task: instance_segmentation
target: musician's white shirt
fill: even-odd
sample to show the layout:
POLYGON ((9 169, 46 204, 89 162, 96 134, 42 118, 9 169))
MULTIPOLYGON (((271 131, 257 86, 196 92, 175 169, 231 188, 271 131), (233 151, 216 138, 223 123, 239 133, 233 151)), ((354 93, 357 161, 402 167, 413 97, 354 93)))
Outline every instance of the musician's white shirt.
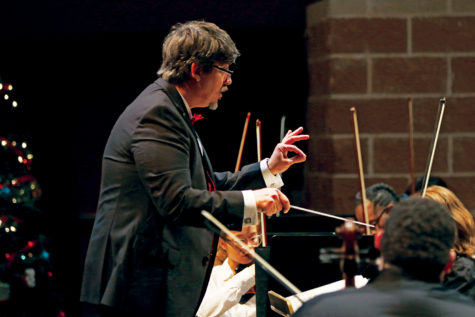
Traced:
POLYGON ((255 265, 250 266, 235 275, 228 263, 228 258, 221 265, 213 267, 209 283, 204 297, 197 314, 198 317, 212 317, 216 316, 231 317, 256 317, 256 302, 255 295, 244 304, 239 303, 241 298, 255 283, 255 265))

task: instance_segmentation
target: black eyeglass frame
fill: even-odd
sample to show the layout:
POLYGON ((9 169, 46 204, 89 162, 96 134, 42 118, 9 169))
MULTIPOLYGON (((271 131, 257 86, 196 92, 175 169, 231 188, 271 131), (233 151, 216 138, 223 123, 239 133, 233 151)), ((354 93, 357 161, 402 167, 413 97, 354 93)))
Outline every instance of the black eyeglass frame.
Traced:
MULTIPOLYGON (((253 247, 259 247, 262 243, 262 239, 261 235, 256 235, 251 238, 256 238, 259 240, 258 243, 254 244, 249 244, 248 240, 249 241, 253 240, 251 239, 245 239, 237 238, 244 244, 253 247)), ((241 250, 241 246, 235 241, 224 235, 220 235, 220 237, 233 246, 238 249, 241 250)))
POLYGON ((221 67, 217 65, 212 65, 212 67, 213 67, 230 75, 233 75, 234 71, 221 67))
POLYGON ((384 208, 376 218, 371 221, 370 220, 370 224, 375 226, 377 225, 384 214, 389 214, 389 213, 393 207, 393 205, 392 205, 384 208))

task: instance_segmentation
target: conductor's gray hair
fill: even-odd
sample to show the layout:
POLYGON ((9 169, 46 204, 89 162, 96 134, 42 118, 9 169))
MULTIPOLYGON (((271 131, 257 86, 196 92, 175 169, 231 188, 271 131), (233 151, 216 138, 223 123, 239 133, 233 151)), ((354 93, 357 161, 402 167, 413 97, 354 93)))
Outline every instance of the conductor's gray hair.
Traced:
POLYGON ((164 79, 171 83, 178 84, 182 83, 189 79, 190 72, 192 63, 199 63, 205 72, 209 72, 214 62, 220 62, 233 65, 240 54, 235 44, 227 32, 223 30, 213 23, 202 21, 190 21, 185 23, 179 23, 173 26, 170 32, 165 38, 162 49, 162 63, 160 68, 157 73, 164 79))

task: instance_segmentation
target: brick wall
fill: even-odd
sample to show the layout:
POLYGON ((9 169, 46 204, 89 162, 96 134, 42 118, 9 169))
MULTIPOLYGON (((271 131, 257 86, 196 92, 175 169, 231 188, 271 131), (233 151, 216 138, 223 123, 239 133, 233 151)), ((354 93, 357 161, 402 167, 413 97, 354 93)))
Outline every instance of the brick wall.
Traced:
POLYGON ((311 136, 306 174, 307 205, 312 208, 342 214, 353 214, 355 192, 360 191, 354 144, 353 126, 350 108, 355 106, 357 113, 366 186, 379 182, 384 182, 394 187, 398 193, 403 193, 410 183, 409 150, 409 124, 408 97, 413 99, 414 123, 415 177, 424 176, 440 98, 446 97, 447 103, 431 174, 441 177, 471 211, 475 211, 475 0, 323 0, 307 5, 307 42, 309 73, 309 93, 307 117, 307 128, 311 136))

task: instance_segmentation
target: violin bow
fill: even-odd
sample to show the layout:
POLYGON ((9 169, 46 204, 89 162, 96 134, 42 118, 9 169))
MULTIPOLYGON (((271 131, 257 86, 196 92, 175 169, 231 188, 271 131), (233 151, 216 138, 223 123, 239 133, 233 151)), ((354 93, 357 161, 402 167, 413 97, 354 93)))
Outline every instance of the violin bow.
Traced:
POLYGON ((413 107, 412 98, 408 98, 408 102, 409 124, 409 162, 410 168, 411 190, 411 194, 414 194, 415 190, 415 158, 414 151, 413 130, 414 132, 413 125, 413 107))
POLYGON ((424 178, 422 195, 423 199, 425 196, 429 180, 432 166, 436 148, 443 116, 445 111, 446 101, 445 97, 441 98, 439 103, 437 117, 430 149, 424 178))
MULTIPOLYGON (((359 176, 361 192, 362 204, 364 219, 365 223, 369 225, 367 206, 366 189, 364 179, 364 174, 362 160, 360 141, 359 134, 357 117, 356 108, 352 107, 350 111, 352 115, 354 128, 354 134, 355 146, 359 176)), ((365 232, 368 236, 370 234, 370 230, 367 225, 365 228, 365 232)))
MULTIPOLYGON (((286 117, 284 114, 281 118, 280 125, 280 140, 284 140, 283 139, 285 135, 285 131, 286 117)), ((278 217, 282 214, 281 213, 280 211, 276 213, 277 218, 278 217)))
MULTIPOLYGON (((257 119, 256 122, 256 133, 257 155, 257 160, 259 163, 262 159, 262 155, 261 136, 261 123, 259 119, 257 119)), ((267 229, 266 218, 264 214, 265 213, 259 213, 260 215, 260 226, 262 238, 262 244, 263 248, 268 246, 267 233, 267 229)))
POLYGON ((281 118, 280 131, 280 140, 282 140, 284 138, 285 134, 285 125, 286 117, 284 114, 281 118))
POLYGON ((235 172, 239 171, 241 166, 242 155, 245 141, 247 133, 250 117, 250 112, 248 112, 246 117, 242 136, 236 164, 235 168, 235 172))

